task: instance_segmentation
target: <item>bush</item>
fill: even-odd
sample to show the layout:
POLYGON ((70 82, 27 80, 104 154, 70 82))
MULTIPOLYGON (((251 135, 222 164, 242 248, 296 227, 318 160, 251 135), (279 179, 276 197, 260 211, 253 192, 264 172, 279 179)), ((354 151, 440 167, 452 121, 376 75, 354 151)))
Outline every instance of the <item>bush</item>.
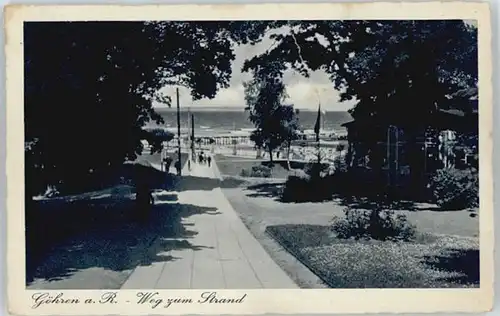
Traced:
POLYGON ((272 173, 272 168, 261 165, 257 165, 259 166, 252 166, 251 170, 246 169, 242 169, 240 175, 244 177, 254 177, 267 178, 271 177, 272 173))
POLYGON ((429 186, 432 191, 436 204, 443 208, 450 209, 458 209, 478 207, 479 203, 479 180, 477 170, 471 169, 461 170, 452 168, 438 170, 431 180, 429 186))
POLYGON ((246 169, 242 169, 240 173, 240 176, 245 177, 250 177, 250 171, 246 169))
POLYGON ((357 240, 362 239, 369 239, 399 241, 407 241, 412 240, 415 236, 415 227, 409 224, 405 215, 400 214, 396 215, 393 210, 384 210, 378 209, 369 211, 367 210, 356 210, 349 208, 344 209, 345 219, 335 217, 333 221, 332 229, 336 234, 338 238, 345 239, 353 238, 357 240))
POLYGON ((287 202, 303 202, 307 201, 308 181, 306 177, 293 176, 289 176, 284 186, 281 196, 282 201, 287 202))
POLYGON ((305 165, 304 170, 307 175, 313 178, 316 178, 324 176, 327 172, 329 167, 328 164, 324 164, 316 162, 310 162, 305 165))
POLYGON ((318 202, 332 199, 333 193, 341 193, 350 192, 350 178, 344 158, 339 156, 334 162, 333 170, 330 170, 330 165, 326 164, 322 164, 315 162, 309 162, 304 167, 304 175, 300 176, 289 176, 282 192, 282 201, 287 202, 318 202))
POLYGON ((345 157, 346 156, 338 155, 334 157, 334 161, 333 161, 335 172, 340 172, 344 173, 348 171, 348 166, 345 157))
POLYGON ((332 193, 331 186, 329 185, 327 177, 312 177, 308 176, 304 177, 294 176, 289 176, 282 191, 281 198, 282 202, 319 202, 332 199, 332 193))

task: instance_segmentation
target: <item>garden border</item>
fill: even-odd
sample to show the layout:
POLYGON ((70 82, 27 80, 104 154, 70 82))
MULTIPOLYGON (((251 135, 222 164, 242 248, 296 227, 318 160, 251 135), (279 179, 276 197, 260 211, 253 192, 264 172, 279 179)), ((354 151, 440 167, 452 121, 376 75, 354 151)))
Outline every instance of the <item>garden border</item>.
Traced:
POLYGON ((266 226, 265 230, 265 234, 269 236, 288 252, 290 254, 294 257, 302 264, 307 268, 323 282, 327 285, 328 285, 330 289, 335 289, 329 281, 328 281, 315 270, 317 269, 312 268, 310 264, 306 263, 302 256, 299 257, 295 255, 296 254, 290 251, 290 247, 288 247, 278 238, 268 231, 268 227, 270 227, 271 226, 266 226))

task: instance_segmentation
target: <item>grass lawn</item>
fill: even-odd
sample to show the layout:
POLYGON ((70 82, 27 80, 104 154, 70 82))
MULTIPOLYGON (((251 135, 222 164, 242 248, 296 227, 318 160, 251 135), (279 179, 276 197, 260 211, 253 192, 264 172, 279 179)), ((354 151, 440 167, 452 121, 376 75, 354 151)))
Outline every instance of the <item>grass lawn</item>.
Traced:
MULTIPOLYGON (((26 253, 28 270, 32 269, 52 247, 83 232, 97 229, 108 230, 114 225, 121 224, 130 216, 134 198, 135 184, 135 178, 140 175, 149 182, 153 191, 171 190, 176 184, 176 175, 167 175, 163 172, 148 165, 157 163, 155 159, 159 160, 159 155, 151 155, 147 154, 138 157, 136 163, 127 163, 101 176, 89 179, 82 179, 80 186, 67 189, 58 197, 46 198, 40 196, 35 200, 30 201, 26 206, 25 216, 26 238, 26 253)), ((187 154, 182 154, 182 162, 186 163, 187 154)), ((193 181, 191 178, 184 181, 193 181)))
POLYGON ((224 193, 245 224, 273 258, 302 288, 311 287, 322 287, 311 276, 320 277, 328 287, 343 288, 370 287, 374 288, 409 287, 453 287, 478 286, 479 278, 479 225, 478 216, 473 218, 468 210, 456 211, 444 211, 431 208, 422 210, 401 210, 396 213, 406 215, 410 223, 415 226, 419 235, 415 243, 401 243, 374 241, 357 241, 337 239, 330 229, 329 224, 335 215, 342 218, 344 206, 338 201, 333 201, 314 203, 283 203, 273 197, 272 188, 279 187, 279 183, 264 190, 254 185, 223 189, 224 193), (285 247, 272 246, 278 243, 285 247), (291 254, 291 259, 283 253, 291 254))
MULTIPOLYGON (((258 166, 262 165, 269 166, 269 160, 258 160, 250 158, 231 157, 227 157, 222 155, 216 155, 215 160, 219 169, 220 173, 224 176, 240 176, 242 170, 250 170, 254 166, 258 166)), ((291 172, 286 169, 286 161, 280 161, 275 161, 272 171, 272 178, 286 179, 291 172)))
POLYGON ((279 225, 267 227, 267 232, 290 252, 333 288, 439 288, 462 287, 479 287, 479 242, 478 238, 444 235, 422 234, 417 242, 385 242, 373 240, 361 241, 337 239, 327 226, 315 225, 279 225))

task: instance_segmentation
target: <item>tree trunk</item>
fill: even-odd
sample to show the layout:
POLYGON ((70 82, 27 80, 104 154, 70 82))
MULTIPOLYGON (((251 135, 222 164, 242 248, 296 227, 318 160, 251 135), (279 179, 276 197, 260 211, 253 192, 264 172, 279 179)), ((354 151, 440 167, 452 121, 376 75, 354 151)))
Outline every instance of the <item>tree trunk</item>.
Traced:
POLYGON ((420 190, 422 185, 421 181, 423 177, 424 171, 424 164, 422 158, 423 153, 420 148, 420 144, 417 143, 418 139, 418 130, 410 130, 409 135, 409 139, 407 149, 408 164, 410 168, 409 183, 410 181, 410 192, 415 193, 420 190))
POLYGON ((347 167, 349 168, 353 166, 352 160, 353 156, 353 146, 351 142, 348 142, 347 154, 346 155, 345 159, 347 167))
POLYGON ((287 162, 287 166, 288 170, 291 170, 290 161, 290 155, 291 145, 291 141, 288 141, 287 146, 287 156, 286 158, 287 162))

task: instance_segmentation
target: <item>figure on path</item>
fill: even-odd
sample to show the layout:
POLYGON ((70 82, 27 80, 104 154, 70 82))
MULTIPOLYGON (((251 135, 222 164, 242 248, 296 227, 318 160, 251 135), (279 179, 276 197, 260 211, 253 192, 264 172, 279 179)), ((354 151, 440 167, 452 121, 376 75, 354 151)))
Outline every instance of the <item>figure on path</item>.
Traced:
POLYGON ((175 166, 177 173, 177 175, 180 175, 181 171, 181 164, 180 160, 178 160, 175 162, 175 166))
POLYGON ((154 199, 152 193, 151 187, 147 180, 146 176, 141 173, 137 177, 135 182, 136 192, 136 211, 137 219, 142 220, 147 220, 150 216, 152 205, 154 205, 154 199))
POLYGON ((201 152, 199 156, 199 163, 202 164, 204 163, 204 159, 203 154, 205 153, 201 152))
POLYGON ((209 154, 207 158, 208 166, 211 167, 211 161, 212 159, 210 155, 209 154))
POLYGON ((172 162, 172 158, 170 156, 166 156, 164 159, 165 171, 167 173, 169 173, 170 167, 172 162))

